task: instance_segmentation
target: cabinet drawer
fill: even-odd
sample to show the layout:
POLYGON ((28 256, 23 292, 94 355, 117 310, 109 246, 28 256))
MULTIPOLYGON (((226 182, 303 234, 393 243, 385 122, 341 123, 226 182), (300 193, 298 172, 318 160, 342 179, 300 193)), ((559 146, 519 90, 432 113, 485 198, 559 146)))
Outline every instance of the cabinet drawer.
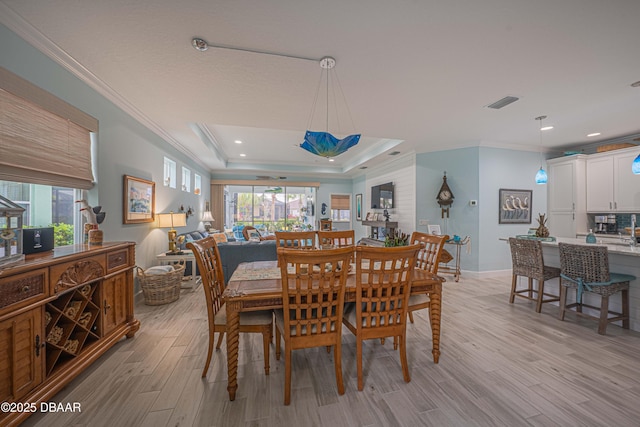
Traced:
POLYGON ((107 273, 111 273, 122 269, 129 266, 129 251, 127 249, 111 252, 107 254, 107 273))
POLYGON ((50 289, 52 295, 60 293, 80 285, 92 282, 99 279, 105 275, 105 258, 103 254, 85 258, 81 260, 61 264, 50 267, 49 276, 50 274, 50 289))
POLYGON ((14 308, 17 304, 28 300, 32 302, 44 297, 46 288, 48 281, 48 269, 44 268, 25 273, 13 275, 0 280, 0 312, 9 307, 14 308))

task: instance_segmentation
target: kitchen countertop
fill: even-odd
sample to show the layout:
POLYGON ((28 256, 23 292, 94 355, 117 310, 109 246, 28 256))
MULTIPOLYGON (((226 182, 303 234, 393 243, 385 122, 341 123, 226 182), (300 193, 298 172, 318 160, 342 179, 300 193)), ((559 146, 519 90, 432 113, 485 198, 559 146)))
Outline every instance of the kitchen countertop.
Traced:
MULTIPOLYGON (((588 246, 595 245, 600 245, 607 246, 608 250, 610 254, 616 254, 640 257, 640 246, 633 247, 629 244, 619 243, 606 242, 593 244, 587 244, 584 238, 570 238, 558 237, 555 241, 551 242, 545 241, 541 242, 543 246, 557 246, 559 242, 582 245, 588 246)), ((598 238, 598 235, 595 237, 598 238)))

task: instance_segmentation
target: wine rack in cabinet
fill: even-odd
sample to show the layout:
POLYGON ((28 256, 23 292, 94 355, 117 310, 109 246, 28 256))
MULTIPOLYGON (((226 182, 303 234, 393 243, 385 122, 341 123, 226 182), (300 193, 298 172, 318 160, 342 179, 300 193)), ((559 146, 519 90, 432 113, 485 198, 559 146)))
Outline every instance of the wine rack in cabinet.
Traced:
MULTIPOLYGON (((99 246, 79 245, 65 246, 48 253, 28 255, 25 260, 0 269, 0 402, 19 402, 26 407, 40 407, 40 403, 48 401, 68 383, 124 337, 133 338, 140 325, 133 312, 133 270, 135 263, 135 244, 131 242, 106 242, 99 246)), ((29 416, 29 412, 0 412, 0 426, 18 426, 29 416)))
POLYGON ((86 347, 99 340, 100 336, 97 322, 100 312, 100 305, 98 283, 86 284, 62 295, 58 299, 45 305, 45 320, 47 353, 46 372, 49 376, 56 367, 76 357, 86 347))

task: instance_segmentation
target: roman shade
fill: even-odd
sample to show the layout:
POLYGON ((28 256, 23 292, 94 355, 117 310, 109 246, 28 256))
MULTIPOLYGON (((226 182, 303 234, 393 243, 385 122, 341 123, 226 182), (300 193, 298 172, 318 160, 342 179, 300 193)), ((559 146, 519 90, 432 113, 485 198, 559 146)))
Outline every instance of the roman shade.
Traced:
POLYGON ((350 196, 348 195, 340 195, 332 194, 331 197, 331 209, 338 210, 349 210, 350 208, 350 196))
POLYGON ((93 179, 91 163, 91 141, 90 132, 97 132, 98 124, 97 120, 36 86, 0 67, 0 179, 4 180, 85 189, 90 189, 93 185, 93 179))

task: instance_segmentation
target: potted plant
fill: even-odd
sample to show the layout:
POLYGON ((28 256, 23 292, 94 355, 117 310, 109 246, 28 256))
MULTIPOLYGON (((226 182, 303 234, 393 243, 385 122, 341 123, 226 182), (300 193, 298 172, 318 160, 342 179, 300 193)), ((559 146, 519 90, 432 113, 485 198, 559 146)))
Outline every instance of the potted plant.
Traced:
POLYGON ((398 229, 394 229, 393 233, 389 234, 385 237, 385 247, 405 246, 409 245, 409 240, 410 236, 402 232, 398 229))

